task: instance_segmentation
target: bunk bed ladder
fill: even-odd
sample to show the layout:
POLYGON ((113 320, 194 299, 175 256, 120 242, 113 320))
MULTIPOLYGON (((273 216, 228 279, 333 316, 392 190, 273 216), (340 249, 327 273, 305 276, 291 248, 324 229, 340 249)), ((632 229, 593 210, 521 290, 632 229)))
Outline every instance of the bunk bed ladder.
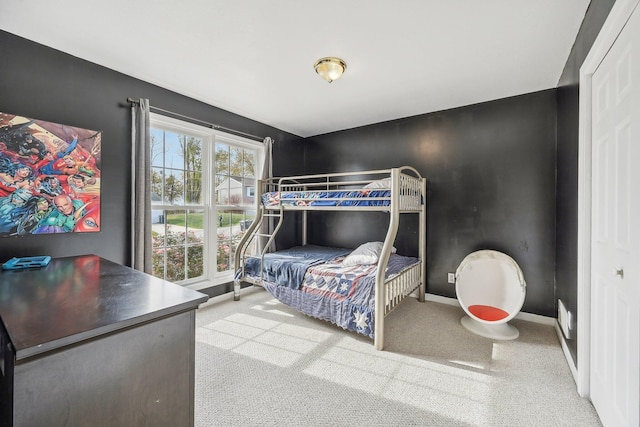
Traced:
MULTIPOLYGON (((267 210, 264 206, 260 206, 257 216, 254 222, 247 231, 247 233, 241 240, 237 249, 238 253, 236 256, 236 265, 243 269, 242 273, 243 277, 246 259, 260 259, 260 276, 257 284, 262 284, 264 272, 264 255, 268 252, 274 241, 276 235, 282 225, 284 216, 282 206, 277 210, 267 210), (263 225, 265 224, 265 220, 272 218, 279 218, 272 230, 270 230, 271 226, 267 220, 267 232, 262 232, 263 225), (253 255, 246 253, 249 247, 257 245, 259 249, 259 254, 253 255)), ((234 281, 234 300, 239 300, 240 284, 234 281)))
POLYGON ((264 223, 264 218, 278 218, 278 221, 274 229, 269 233, 255 233, 255 237, 264 238, 269 239, 262 246, 261 255, 261 259, 264 259, 264 254, 268 252, 279 229, 282 223, 283 214, 282 209, 276 213, 267 212, 262 215, 264 223))

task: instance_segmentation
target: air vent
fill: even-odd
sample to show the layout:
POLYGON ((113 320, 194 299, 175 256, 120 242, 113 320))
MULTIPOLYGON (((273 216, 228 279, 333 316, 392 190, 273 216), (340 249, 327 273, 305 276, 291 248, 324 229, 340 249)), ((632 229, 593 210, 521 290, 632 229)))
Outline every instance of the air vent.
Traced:
POLYGON ((561 300, 559 298, 558 303, 558 322, 563 334, 566 339, 572 339, 572 314, 566 308, 561 300))

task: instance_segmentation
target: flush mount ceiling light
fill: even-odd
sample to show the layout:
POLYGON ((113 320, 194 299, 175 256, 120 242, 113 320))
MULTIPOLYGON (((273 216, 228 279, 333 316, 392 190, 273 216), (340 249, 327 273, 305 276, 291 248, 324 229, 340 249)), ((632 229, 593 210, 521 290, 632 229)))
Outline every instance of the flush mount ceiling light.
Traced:
POLYGON ((315 62, 314 67, 315 71, 324 79, 330 83, 335 80, 341 77, 346 68, 346 63, 342 59, 334 57, 327 57, 319 59, 315 62))

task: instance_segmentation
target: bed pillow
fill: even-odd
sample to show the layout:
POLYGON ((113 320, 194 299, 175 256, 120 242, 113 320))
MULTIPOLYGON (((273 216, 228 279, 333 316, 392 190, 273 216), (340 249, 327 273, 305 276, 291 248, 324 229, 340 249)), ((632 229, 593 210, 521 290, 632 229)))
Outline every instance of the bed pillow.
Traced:
MULTIPOLYGON (((342 265, 346 266, 365 265, 377 263, 383 246, 383 242, 368 242, 361 245, 349 254, 343 261, 342 265)), ((396 248, 392 247, 392 253, 396 253, 396 248)))
POLYGON ((364 188, 369 189, 390 189, 391 187, 391 179, 390 177, 382 179, 373 181, 366 185, 365 186, 364 188))

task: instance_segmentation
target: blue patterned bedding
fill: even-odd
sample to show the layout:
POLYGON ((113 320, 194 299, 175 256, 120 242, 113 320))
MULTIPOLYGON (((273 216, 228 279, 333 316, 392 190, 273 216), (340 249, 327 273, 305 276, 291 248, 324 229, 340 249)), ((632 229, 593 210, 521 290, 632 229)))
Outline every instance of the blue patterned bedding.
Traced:
MULTIPOLYGON (((342 266, 342 260, 351 250, 345 249, 346 253, 337 256, 327 262, 315 263, 306 268, 302 282, 296 286, 275 283, 271 281, 263 282, 263 286, 276 298, 282 302, 308 315, 331 322, 340 327, 374 338, 374 299, 377 264, 369 265, 359 265, 347 267, 342 266)), ((387 278, 394 276, 418 262, 417 258, 392 254, 388 262, 386 274, 387 278)), ((298 252, 302 248, 293 248, 298 252)), ((289 252, 286 257, 290 256, 289 252)))
POLYGON ((262 202, 265 207, 278 207, 280 203, 285 205, 306 206, 388 206, 390 203, 389 198, 391 193, 390 190, 366 190, 330 191, 285 192, 270 192, 262 194, 262 202), (381 200, 375 198, 387 198, 387 200, 381 200))
MULTIPOLYGON (((309 245, 304 246, 299 246, 284 250, 265 254, 263 267, 264 275, 264 280, 275 283, 279 286, 291 287, 293 289, 299 289, 303 282, 305 273, 309 267, 319 264, 328 262, 342 256, 348 255, 351 250, 342 248, 334 248, 309 245)), ((259 276, 261 259, 254 258, 246 259, 245 266, 245 275, 252 276, 259 276)), ((236 280, 239 279, 242 272, 239 270, 236 274, 236 280)))

